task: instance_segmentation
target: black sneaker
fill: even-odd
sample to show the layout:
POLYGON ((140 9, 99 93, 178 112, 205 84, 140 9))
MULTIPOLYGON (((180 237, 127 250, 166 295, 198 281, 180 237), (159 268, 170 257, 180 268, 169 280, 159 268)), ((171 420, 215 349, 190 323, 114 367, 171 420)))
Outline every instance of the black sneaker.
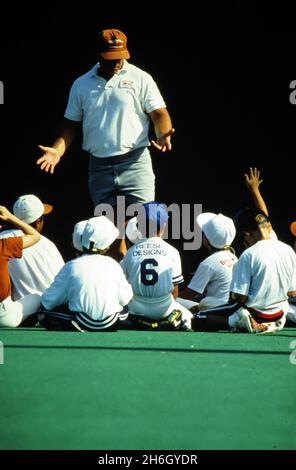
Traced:
POLYGON ((158 329, 162 330, 163 329, 169 331, 181 330, 182 320, 182 313, 180 310, 174 309, 168 317, 160 322, 158 326, 158 329))

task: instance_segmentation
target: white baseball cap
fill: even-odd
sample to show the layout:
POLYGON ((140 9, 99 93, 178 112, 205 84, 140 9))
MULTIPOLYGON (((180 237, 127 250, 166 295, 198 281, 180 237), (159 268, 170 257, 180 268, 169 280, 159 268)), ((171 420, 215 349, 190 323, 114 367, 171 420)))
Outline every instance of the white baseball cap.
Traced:
POLYGON ((51 212, 54 207, 48 204, 43 204, 39 198, 32 194, 24 195, 19 197, 15 202, 13 208, 13 212, 16 217, 25 222, 29 224, 33 223, 35 221, 43 215, 47 214, 51 212))
POLYGON ((133 217, 133 218, 129 220, 126 226, 126 235, 131 242, 135 244, 137 243, 144 238, 138 228, 138 222, 137 217, 133 217))
POLYGON ((99 250, 103 250, 111 245, 119 235, 119 231, 111 221, 107 217, 103 216, 97 216, 89 219, 86 224, 82 236, 82 246, 88 250, 92 251, 99 250))
POLYGON ((87 223, 87 220, 83 220, 75 224, 74 227, 72 237, 72 243, 75 249, 81 252, 83 252, 82 241, 82 235, 85 227, 87 223))
POLYGON ((225 246, 230 245, 235 237, 236 231, 234 223, 232 219, 221 214, 207 213, 203 213, 197 216, 197 222, 203 232, 207 238, 210 244, 215 248, 221 249, 225 246))

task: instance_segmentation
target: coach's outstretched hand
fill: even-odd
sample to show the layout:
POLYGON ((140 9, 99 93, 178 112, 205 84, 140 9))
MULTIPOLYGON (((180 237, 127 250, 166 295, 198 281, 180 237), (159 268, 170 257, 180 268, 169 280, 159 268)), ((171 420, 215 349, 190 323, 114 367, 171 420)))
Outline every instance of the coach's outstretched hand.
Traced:
POLYGON ((175 131, 175 130, 173 127, 171 130, 164 134, 159 138, 158 139, 156 143, 154 140, 151 140, 152 145, 156 148, 162 152, 170 151, 172 148, 171 140, 171 136, 175 131))
POLYGON ((38 159, 36 163, 38 165, 40 165, 40 169, 46 171, 44 172, 49 172, 53 175, 55 167, 59 162, 61 157, 56 149, 52 147, 45 147, 41 145, 37 146, 44 152, 43 156, 38 159))

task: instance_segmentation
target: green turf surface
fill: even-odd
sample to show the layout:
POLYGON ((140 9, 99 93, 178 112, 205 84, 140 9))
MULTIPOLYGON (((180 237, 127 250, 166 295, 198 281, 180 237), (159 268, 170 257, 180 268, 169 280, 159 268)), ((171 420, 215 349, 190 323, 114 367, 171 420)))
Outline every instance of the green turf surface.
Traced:
POLYGON ((0 329, 0 340, 4 345, 4 364, 0 366, 0 449, 95 449, 100 450, 129 449, 159 450, 240 449, 296 449, 295 410, 296 366, 290 363, 291 342, 296 339, 296 328, 288 328, 277 334, 261 336, 221 332, 217 333, 151 332, 123 331, 115 333, 78 333, 48 332, 42 329, 0 329))

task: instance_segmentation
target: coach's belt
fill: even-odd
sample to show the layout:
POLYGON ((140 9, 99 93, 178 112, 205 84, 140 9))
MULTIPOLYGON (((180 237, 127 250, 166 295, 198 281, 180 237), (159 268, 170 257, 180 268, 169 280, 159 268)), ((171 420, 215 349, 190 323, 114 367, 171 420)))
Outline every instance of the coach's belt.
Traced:
POLYGON ((124 155, 120 155, 111 157, 96 157, 92 155, 92 157, 97 159, 97 163, 100 164, 104 165, 108 164, 112 165, 113 164, 120 163, 127 160, 127 157, 125 153, 124 155))
POLYGON ((135 157, 139 157, 142 153, 145 147, 140 147, 123 154, 114 156, 106 157, 98 157, 91 154, 89 155, 93 158, 96 159, 96 163, 99 164, 106 165, 111 164, 109 165, 120 163, 126 161, 135 157))

